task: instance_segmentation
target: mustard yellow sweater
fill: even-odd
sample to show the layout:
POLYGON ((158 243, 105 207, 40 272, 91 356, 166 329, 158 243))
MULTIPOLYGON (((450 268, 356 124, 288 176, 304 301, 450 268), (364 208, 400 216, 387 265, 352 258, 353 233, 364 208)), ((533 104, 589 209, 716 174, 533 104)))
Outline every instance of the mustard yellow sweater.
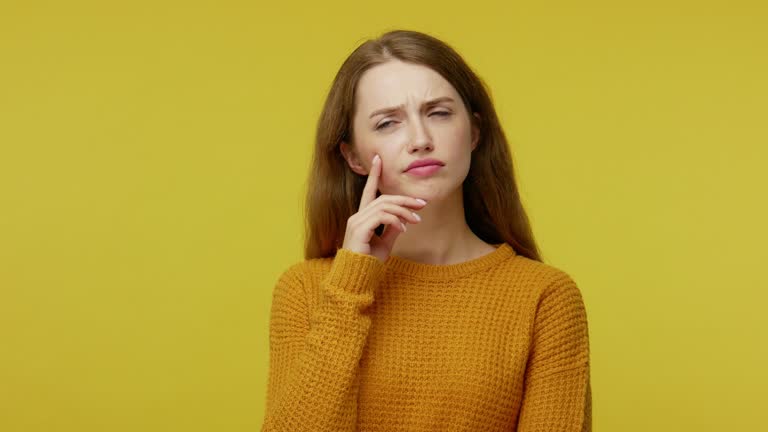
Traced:
POLYGON ((574 281, 562 270, 517 254, 509 244, 501 243, 492 253, 463 263, 438 265, 420 263, 391 255, 387 261, 341 248, 334 257, 304 260, 285 269, 274 287, 269 326, 269 367, 266 413, 261 431, 497 431, 546 432, 591 430, 591 396, 587 316, 582 296, 574 281))

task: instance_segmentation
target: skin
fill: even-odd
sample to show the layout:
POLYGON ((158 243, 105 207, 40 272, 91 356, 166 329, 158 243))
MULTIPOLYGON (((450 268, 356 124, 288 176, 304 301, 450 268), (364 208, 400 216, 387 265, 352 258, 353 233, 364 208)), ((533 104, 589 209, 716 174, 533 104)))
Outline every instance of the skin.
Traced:
POLYGON ((465 220, 462 192, 462 184, 469 170, 472 152, 476 148, 479 138, 479 130, 473 124, 458 92, 440 74, 425 66, 393 60, 367 70, 361 77, 356 90, 356 109, 353 119, 355 146, 341 142, 341 151, 352 170, 361 175, 378 173, 375 186, 382 194, 401 195, 426 200, 428 204, 416 212, 421 222, 399 216, 400 221, 407 225, 407 231, 399 233, 390 253, 413 261, 430 264, 450 264, 462 262, 482 256, 493 251, 495 247, 483 241, 471 231, 465 220), (412 161, 423 158, 434 158, 444 162, 444 166, 430 177, 420 177, 404 172, 412 161), (449 96, 454 102, 444 101, 432 106, 424 105, 426 101, 449 96), (403 104, 396 110, 369 117, 375 111, 403 104), (372 172, 373 156, 379 154, 381 166, 372 172))

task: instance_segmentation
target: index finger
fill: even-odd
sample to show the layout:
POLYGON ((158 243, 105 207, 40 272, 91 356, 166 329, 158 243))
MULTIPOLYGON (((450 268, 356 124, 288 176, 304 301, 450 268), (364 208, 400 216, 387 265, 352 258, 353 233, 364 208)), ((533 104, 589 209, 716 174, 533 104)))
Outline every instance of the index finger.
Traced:
POLYGON ((378 154, 376 154, 373 159, 371 169, 367 178, 362 194, 360 204, 358 211, 360 211, 376 198, 376 193, 378 190, 378 181, 381 171, 381 160, 378 154))

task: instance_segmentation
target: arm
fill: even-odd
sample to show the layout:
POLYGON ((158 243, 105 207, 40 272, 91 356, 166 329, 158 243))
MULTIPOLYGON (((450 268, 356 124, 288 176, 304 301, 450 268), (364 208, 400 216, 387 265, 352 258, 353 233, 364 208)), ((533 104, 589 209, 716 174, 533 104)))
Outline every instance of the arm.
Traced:
POLYGON ((274 289, 270 317, 270 354, 265 416, 261 432, 286 431, 355 431, 357 416, 357 374, 359 362, 366 343, 371 320, 366 308, 373 302, 375 289, 383 273, 383 264, 375 257, 339 248, 328 275, 322 280, 320 302, 310 315, 302 274, 297 263, 282 274, 274 289))
POLYGON ((591 432, 591 395, 588 329, 586 311, 582 296, 574 281, 568 275, 562 274, 544 289, 537 308, 533 332, 533 344, 526 369, 524 395, 518 423, 518 432, 553 432, 560 431, 591 432))

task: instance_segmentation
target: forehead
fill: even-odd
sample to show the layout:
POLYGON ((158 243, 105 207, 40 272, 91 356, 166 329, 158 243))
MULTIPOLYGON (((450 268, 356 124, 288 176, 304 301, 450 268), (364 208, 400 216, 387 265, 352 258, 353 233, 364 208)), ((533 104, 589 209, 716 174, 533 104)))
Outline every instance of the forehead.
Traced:
POLYGON ((359 110, 363 113, 377 109, 402 104, 415 103, 419 104, 425 100, 441 96, 450 96, 459 101, 458 95, 453 86, 438 73, 426 66, 393 60, 373 67, 364 72, 359 81, 356 91, 356 100, 359 110))

